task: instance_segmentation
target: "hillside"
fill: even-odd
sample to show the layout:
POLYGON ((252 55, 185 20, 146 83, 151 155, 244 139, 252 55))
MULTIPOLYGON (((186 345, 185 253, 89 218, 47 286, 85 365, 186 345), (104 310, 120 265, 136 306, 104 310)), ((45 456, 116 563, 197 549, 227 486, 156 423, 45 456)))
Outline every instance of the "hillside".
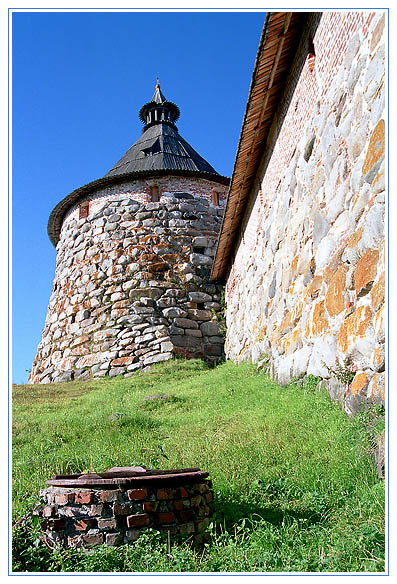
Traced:
POLYGON ((316 379, 309 379, 305 384, 280 387, 250 365, 234 366, 231 362, 209 369, 200 361, 177 360, 154 366, 150 372, 127 379, 118 378, 33 386, 14 386, 13 399, 13 520, 19 523, 15 531, 14 571, 174 572, 319 572, 384 571, 384 484, 378 479, 370 459, 367 427, 377 421, 365 414, 349 419, 325 392, 316 390, 316 379), (166 544, 152 532, 130 547, 99 549, 89 555, 77 551, 53 552, 33 544, 38 532, 28 519, 21 519, 37 501, 46 480, 55 474, 80 473, 137 464, 160 469, 196 466, 209 471, 215 490, 215 516, 209 531, 209 543, 202 549, 191 548, 188 542, 174 542, 170 552, 165 554, 166 544))

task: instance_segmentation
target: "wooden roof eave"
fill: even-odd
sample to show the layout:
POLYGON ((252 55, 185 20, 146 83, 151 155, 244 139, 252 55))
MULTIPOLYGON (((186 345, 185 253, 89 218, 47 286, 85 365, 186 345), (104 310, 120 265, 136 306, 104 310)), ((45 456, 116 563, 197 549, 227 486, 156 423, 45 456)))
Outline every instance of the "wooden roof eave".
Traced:
POLYGON ((219 238, 211 276, 212 280, 220 280, 225 277, 228 265, 228 260, 234 248, 239 226, 244 214, 247 200, 249 196, 274 114, 279 102, 278 98, 284 85, 285 74, 291 62, 291 50, 294 45, 296 33, 296 22, 298 13, 283 12, 281 13, 267 13, 260 41, 251 82, 230 185, 228 198, 219 238))

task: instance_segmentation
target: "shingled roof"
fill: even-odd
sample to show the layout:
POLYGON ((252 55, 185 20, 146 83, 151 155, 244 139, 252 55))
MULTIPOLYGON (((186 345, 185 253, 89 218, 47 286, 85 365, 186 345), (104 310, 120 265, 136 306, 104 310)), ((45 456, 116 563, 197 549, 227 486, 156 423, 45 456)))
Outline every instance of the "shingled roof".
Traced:
POLYGON ((144 124, 142 135, 104 177, 93 181, 75 190, 59 202, 53 210, 48 221, 48 235, 55 247, 58 242, 64 216, 70 207, 79 200, 99 188, 138 178, 169 175, 196 176, 226 185, 229 185, 229 178, 221 175, 184 140, 178 131, 175 122, 179 117, 180 112, 178 106, 167 100, 161 91, 158 79, 155 92, 150 102, 143 105, 139 113, 139 117, 144 124))
POLYGON ((126 153, 105 176, 113 176, 130 172, 158 170, 174 170, 203 172, 213 174, 218 174, 214 168, 191 147, 187 141, 183 139, 174 125, 163 123, 156 123, 148 128, 126 153))

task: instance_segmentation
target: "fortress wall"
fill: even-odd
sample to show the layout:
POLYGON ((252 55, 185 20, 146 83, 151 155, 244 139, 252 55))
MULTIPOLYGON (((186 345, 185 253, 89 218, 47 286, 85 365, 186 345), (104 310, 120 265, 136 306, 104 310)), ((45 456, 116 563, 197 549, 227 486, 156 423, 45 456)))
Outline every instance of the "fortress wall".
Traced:
POLYGON ((385 20, 383 12, 324 12, 313 37, 315 52, 314 66, 306 56, 309 27, 297 51, 282 102, 275 119, 243 224, 233 263, 228 276, 226 291, 228 331, 226 345, 226 356, 237 361, 249 359, 269 364, 273 376, 282 384, 309 374, 321 377, 334 399, 341 400, 349 413, 358 410, 365 399, 380 404, 384 399, 385 354, 384 345, 385 260, 384 243, 385 182, 385 20))
MULTIPOLYGON (((223 212, 223 208, 210 206, 207 199, 189 194, 163 194, 159 202, 147 203, 141 200, 141 184, 132 181, 117 192, 96 198, 94 193, 88 217, 78 220, 77 209, 71 211, 63 224, 57 251, 56 272, 41 343, 30 374, 29 383, 41 383, 117 375, 129 376, 157 362, 170 359, 175 353, 190 357, 203 357, 209 361, 219 359, 223 353, 223 338, 219 333, 220 287, 208 281, 223 212)), ((206 191, 209 186, 224 193, 227 187, 205 180, 194 179, 193 193, 206 191)), ((167 188, 179 191, 188 187, 186 178, 167 181, 167 188)))

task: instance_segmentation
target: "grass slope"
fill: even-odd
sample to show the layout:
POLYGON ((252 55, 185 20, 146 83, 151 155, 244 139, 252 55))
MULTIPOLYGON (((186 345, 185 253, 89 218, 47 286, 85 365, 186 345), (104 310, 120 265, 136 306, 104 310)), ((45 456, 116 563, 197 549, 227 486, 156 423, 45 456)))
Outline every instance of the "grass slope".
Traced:
POLYGON ((117 548, 100 548, 91 554, 71 550, 51 552, 37 545, 38 528, 32 527, 29 519, 21 520, 14 536, 14 571, 169 572, 376 572, 384 571, 384 485, 377 478, 370 460, 363 416, 350 419, 310 381, 303 387, 292 384, 283 389, 247 363, 236 367, 230 362, 209 370, 202 362, 177 360, 153 367, 152 371, 126 379, 109 379, 38 386, 15 386, 13 401, 13 517, 18 521, 37 501, 39 491, 51 475, 106 470, 113 466, 143 465, 160 469, 197 466, 210 472, 215 492, 215 515, 208 544, 197 550, 185 542, 174 542, 170 554, 159 535, 149 532, 134 545, 117 548), (152 395, 165 395, 168 399, 144 400, 152 395))

